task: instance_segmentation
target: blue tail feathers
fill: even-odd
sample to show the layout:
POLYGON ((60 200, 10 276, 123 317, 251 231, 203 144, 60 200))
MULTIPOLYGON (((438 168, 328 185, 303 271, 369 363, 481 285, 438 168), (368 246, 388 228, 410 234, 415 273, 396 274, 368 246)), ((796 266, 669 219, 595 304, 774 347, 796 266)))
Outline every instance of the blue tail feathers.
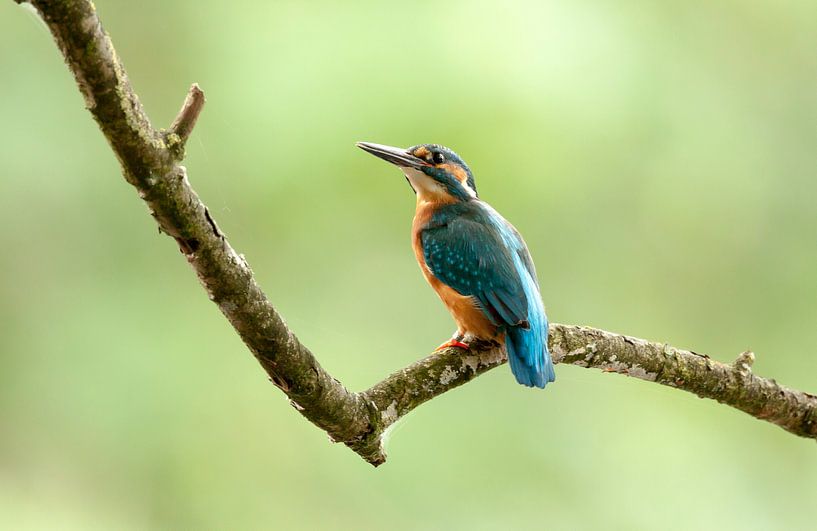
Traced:
POLYGON ((544 388, 546 384, 555 380, 555 372, 548 349, 547 342, 548 327, 547 320, 543 318, 537 321, 531 322, 529 328, 511 327, 507 329, 505 343, 510 367, 518 383, 530 387, 544 388))

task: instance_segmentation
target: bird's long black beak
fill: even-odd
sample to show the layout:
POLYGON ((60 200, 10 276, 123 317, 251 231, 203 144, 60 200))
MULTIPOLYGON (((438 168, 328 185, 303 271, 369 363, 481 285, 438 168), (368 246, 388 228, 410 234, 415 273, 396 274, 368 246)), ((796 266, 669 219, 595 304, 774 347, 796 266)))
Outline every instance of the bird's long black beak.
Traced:
POLYGON ((363 150, 400 167, 404 167, 419 168, 423 166, 428 166, 429 164, 423 160, 409 153, 406 149, 366 142, 357 142, 356 145, 363 150))

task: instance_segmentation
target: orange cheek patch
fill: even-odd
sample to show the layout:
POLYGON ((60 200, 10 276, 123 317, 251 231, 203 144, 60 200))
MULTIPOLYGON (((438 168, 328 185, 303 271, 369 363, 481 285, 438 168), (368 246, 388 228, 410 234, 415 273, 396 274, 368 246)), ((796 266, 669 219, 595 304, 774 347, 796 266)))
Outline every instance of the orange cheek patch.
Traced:
POLYGON ((428 149, 424 147, 420 147, 412 154, 417 157, 425 160, 429 153, 428 149))
POLYGON ((467 173, 459 166, 452 164, 445 163, 439 166, 441 168, 453 175, 465 186, 467 186, 467 173))

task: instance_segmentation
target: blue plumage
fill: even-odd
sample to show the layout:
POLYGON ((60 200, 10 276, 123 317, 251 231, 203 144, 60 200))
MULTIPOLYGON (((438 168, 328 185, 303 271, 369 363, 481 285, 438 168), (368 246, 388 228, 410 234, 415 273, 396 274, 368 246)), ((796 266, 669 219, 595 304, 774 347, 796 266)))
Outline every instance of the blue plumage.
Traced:
POLYGON ((424 144, 405 149, 363 142, 357 145, 369 153, 400 167, 417 196, 417 208, 412 229, 412 244, 424 275, 451 313, 458 325, 457 334, 440 348, 451 346, 468 349, 470 338, 490 339, 503 337, 511 369, 518 382, 527 386, 543 388, 556 377, 547 344, 548 326, 532 259, 522 238, 515 228, 486 203, 478 198, 473 175, 463 160, 450 149, 434 144, 424 144))
POLYGON ((535 271, 528 249, 518 232, 492 208, 482 201, 474 200, 446 205, 439 208, 421 232, 424 256, 427 266, 437 278, 461 294, 473 297, 489 320, 505 332, 505 343, 511 369, 520 384, 542 388, 556 378, 547 346, 548 323, 540 297, 535 271))

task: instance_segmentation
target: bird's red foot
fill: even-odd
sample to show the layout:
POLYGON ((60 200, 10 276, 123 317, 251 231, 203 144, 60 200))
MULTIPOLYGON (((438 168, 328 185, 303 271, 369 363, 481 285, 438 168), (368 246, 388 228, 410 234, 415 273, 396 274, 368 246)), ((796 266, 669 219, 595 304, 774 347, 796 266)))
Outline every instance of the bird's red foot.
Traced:
POLYGON ((446 348, 453 347, 460 348, 464 350, 469 350, 471 345, 452 338, 452 339, 441 345, 435 350, 437 351, 442 350, 446 348))

